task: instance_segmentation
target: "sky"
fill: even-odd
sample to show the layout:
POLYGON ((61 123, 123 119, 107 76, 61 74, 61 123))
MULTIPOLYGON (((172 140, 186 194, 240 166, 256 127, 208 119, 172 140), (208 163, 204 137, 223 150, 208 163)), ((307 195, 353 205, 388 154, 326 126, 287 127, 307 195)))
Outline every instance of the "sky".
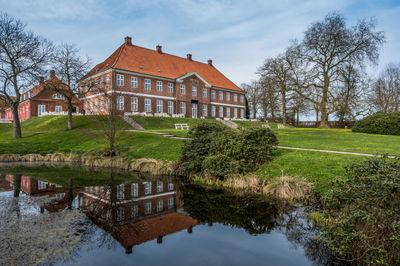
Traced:
POLYGON ((137 1, 120 0, 114 1, 42 0, 38 1, 30 0, 0 0, 0 10, 20 19, 27 24, 27 28, 57 44, 64 43, 76 44, 82 54, 91 57, 94 64, 102 62, 123 43, 125 36, 131 36, 135 45, 153 49, 158 45, 162 45, 164 52, 184 57, 189 53, 193 54, 193 59, 202 62, 212 59, 214 65, 237 85, 257 78, 256 72, 266 58, 275 56, 284 51, 291 39, 301 40, 304 32, 312 22, 323 19, 328 12, 340 11, 346 17, 349 27, 361 19, 375 18, 378 22, 377 29, 386 33, 386 42, 382 48, 379 65, 371 67, 371 75, 376 75, 386 64, 400 62, 400 1, 370 0, 357 1, 347 0, 269 0, 235 1, 228 0, 216 1, 175 0, 165 1, 153 1, 149 0, 137 1))

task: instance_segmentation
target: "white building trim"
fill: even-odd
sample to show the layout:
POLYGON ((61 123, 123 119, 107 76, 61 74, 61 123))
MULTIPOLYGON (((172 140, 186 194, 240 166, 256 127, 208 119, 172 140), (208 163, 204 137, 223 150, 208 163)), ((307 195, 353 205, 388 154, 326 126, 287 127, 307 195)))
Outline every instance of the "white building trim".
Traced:
POLYGON ((184 79, 193 75, 194 75, 200 79, 205 85, 205 87, 210 88, 213 86, 210 84, 203 78, 197 73, 195 72, 190 72, 192 73, 188 73, 176 79, 176 81, 180 83, 183 82, 184 79))
POLYGON ((235 105, 222 103, 212 102, 209 104, 216 105, 225 106, 232 107, 241 108, 245 108, 245 105, 235 105))

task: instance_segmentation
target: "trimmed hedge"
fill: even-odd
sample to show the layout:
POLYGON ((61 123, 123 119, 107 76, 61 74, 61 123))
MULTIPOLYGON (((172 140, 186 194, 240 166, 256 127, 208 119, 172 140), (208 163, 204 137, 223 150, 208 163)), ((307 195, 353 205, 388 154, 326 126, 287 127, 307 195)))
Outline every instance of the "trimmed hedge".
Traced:
POLYGON ((228 175, 234 173, 242 174, 254 171, 258 167, 272 159, 272 151, 278 142, 276 136, 270 129, 262 128, 252 128, 237 130, 233 130, 218 124, 202 123, 191 128, 188 134, 191 140, 186 141, 182 149, 181 156, 176 169, 176 173, 187 176, 199 174, 209 174, 215 177, 222 179, 228 175))
POLYGON ((352 129, 353 132, 368 133, 372 134, 393 135, 400 135, 400 112, 393 112, 389 113, 377 113, 373 115, 364 118, 356 122, 352 129))

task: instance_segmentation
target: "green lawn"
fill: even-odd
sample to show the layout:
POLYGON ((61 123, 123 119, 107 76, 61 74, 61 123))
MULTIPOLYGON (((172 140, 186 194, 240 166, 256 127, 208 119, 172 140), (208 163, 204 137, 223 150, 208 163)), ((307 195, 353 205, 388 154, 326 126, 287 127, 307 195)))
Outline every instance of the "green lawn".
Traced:
MULTIPOLYGON (((0 124, 0 154, 9 153, 23 154, 36 153, 44 154, 57 152, 91 154, 95 154, 101 152, 106 146, 106 142, 101 136, 100 125, 94 117, 90 116, 78 116, 73 118, 74 129, 70 131, 66 130, 67 120, 66 116, 49 116, 43 117, 32 118, 22 123, 22 139, 14 140, 12 136, 12 125, 0 124)), ((123 132, 123 130, 132 128, 118 117, 119 121, 118 124, 122 133, 117 143, 119 150, 125 159, 138 158, 153 158, 163 160, 175 160, 179 157, 180 148, 183 142, 180 140, 163 138, 165 137, 147 133, 123 132)))
POLYGON ((256 171, 257 175, 262 178, 266 178, 277 177, 283 175, 303 177, 315 184, 314 190, 317 192, 322 194, 330 188, 331 181, 336 177, 343 176, 345 172, 344 167, 345 166, 353 162, 358 162, 364 160, 368 160, 369 158, 358 156, 305 151, 299 151, 278 149, 276 152, 276 156, 270 164, 266 164, 256 171))
POLYGON ((138 122, 141 126, 147 130, 159 132, 166 133, 180 137, 186 137, 188 130, 175 130, 175 124, 187 124, 191 127, 202 122, 223 124, 218 121, 214 119, 205 119, 183 118, 157 117, 131 116, 131 118, 138 122))
MULTIPOLYGON (((255 127, 263 127, 261 126, 267 124, 266 122, 256 121, 243 121, 233 120, 233 122, 234 122, 240 126, 244 128, 255 127)), ((272 122, 268 123, 268 124, 273 131, 278 130, 278 123, 270 123, 272 122)), ((288 125, 284 125, 288 128, 292 128, 292 126, 288 125)))
POLYGON ((358 133, 354 133, 347 129, 320 129, 288 128, 286 129, 281 129, 276 131, 279 142, 279 145, 285 146, 306 148, 310 148, 339 151, 354 152, 373 154, 383 154, 387 153, 391 155, 400 155, 400 136, 380 135, 358 133))

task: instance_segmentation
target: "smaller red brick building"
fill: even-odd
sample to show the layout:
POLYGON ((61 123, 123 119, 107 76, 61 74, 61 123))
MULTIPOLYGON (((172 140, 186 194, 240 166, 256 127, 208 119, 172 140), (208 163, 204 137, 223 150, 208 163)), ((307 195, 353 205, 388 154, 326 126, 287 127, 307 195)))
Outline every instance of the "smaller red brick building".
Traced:
MULTIPOLYGON (((55 75, 55 71, 51 70, 49 79, 45 81, 44 78, 40 78, 39 84, 22 94, 18 112, 20 120, 22 121, 32 117, 42 116, 47 114, 62 115, 66 114, 68 107, 67 103, 64 97, 61 93, 55 91, 54 87, 60 88, 60 84, 66 87, 55 75)), ((72 101, 74 108, 73 113, 79 113, 83 111, 82 104, 76 96, 72 101)), ((13 114, 10 107, 5 107, 1 118, 6 119, 13 119, 13 114)), ((1 112, 1 102, 0 104, 0 114, 1 112)))

